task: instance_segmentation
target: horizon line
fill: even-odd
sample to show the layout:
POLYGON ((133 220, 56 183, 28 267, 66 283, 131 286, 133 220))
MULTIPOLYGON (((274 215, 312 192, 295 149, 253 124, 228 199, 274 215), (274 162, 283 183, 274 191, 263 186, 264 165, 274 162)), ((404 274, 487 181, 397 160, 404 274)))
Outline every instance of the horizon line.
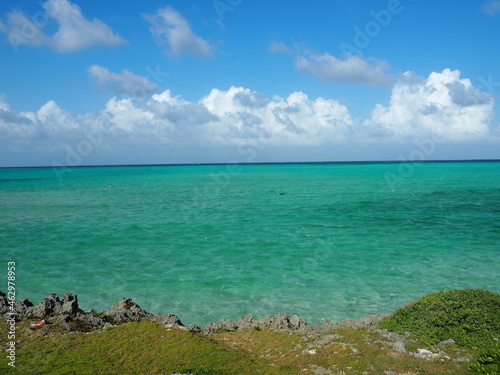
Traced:
POLYGON ((291 161, 279 162, 275 161, 265 162, 218 162, 196 163, 149 163, 127 164, 99 164, 56 166, 0 166, 0 169, 37 169, 58 168, 62 169, 67 168, 79 168, 124 167, 149 167, 172 166, 213 166, 236 165, 285 165, 318 164, 399 164, 410 163, 414 164, 423 163, 452 163, 475 162, 500 162, 500 159, 434 159, 432 160, 380 160, 348 161, 291 161))

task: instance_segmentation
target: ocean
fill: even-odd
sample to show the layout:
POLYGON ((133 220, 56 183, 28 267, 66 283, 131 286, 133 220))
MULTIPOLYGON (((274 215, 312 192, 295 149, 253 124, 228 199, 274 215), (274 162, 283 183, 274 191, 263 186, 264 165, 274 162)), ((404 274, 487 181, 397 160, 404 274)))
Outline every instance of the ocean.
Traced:
POLYGON ((1 291, 7 290, 7 261, 16 261, 16 295, 38 303, 51 292, 61 296, 66 292, 77 294, 81 308, 104 311, 121 298, 130 297, 150 313, 176 314, 184 324, 202 325, 223 319, 236 319, 249 312, 258 318, 284 311, 313 323, 363 317, 372 313, 388 313, 413 300, 443 289, 479 287, 500 293, 500 162, 433 162, 426 163, 210 165, 0 169, 0 248, 4 264, 1 291))

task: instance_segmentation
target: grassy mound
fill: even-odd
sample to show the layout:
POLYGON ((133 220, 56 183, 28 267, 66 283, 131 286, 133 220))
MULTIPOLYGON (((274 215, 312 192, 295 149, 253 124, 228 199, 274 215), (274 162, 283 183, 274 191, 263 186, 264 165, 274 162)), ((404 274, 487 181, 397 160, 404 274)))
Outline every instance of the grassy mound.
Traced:
POLYGON ((442 291, 425 296, 419 300, 399 309, 389 318, 379 323, 379 327, 398 333, 410 332, 421 337, 423 342, 432 345, 448 339, 453 339, 460 346, 471 348, 487 348, 495 345, 495 339, 500 339, 500 295, 489 291, 477 289, 456 290, 442 291))

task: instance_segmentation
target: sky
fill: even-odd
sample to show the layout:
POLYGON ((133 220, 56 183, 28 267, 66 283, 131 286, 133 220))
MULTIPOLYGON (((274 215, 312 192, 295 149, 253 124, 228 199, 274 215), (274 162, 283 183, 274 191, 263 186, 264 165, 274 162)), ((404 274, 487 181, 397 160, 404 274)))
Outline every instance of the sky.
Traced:
POLYGON ((369 0, 291 0, 286 2, 251 0, 96 1, 92 0, 3 0, 0 4, 0 167, 31 166, 72 166, 118 164, 146 164, 394 160, 412 162, 424 160, 500 159, 500 1, 496 0, 369 0))

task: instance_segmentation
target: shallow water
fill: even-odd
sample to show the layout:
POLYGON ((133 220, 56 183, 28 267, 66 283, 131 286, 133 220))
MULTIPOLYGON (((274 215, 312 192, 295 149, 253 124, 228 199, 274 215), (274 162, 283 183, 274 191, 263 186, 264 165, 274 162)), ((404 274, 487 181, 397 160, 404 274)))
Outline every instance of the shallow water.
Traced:
POLYGON ((340 164, 118 167, 59 169, 0 169, 0 247, 3 259, 17 262, 17 295, 38 302, 49 293, 61 295, 67 291, 78 294, 81 308, 106 310, 121 297, 130 297, 148 312, 175 313, 184 323, 201 325, 225 318, 235 319, 249 312, 259 317, 285 311, 312 322, 362 317, 373 312, 386 313, 412 300, 441 289, 460 288, 483 288, 499 292, 500 228, 500 162, 475 162, 471 163, 376 164, 340 164))

